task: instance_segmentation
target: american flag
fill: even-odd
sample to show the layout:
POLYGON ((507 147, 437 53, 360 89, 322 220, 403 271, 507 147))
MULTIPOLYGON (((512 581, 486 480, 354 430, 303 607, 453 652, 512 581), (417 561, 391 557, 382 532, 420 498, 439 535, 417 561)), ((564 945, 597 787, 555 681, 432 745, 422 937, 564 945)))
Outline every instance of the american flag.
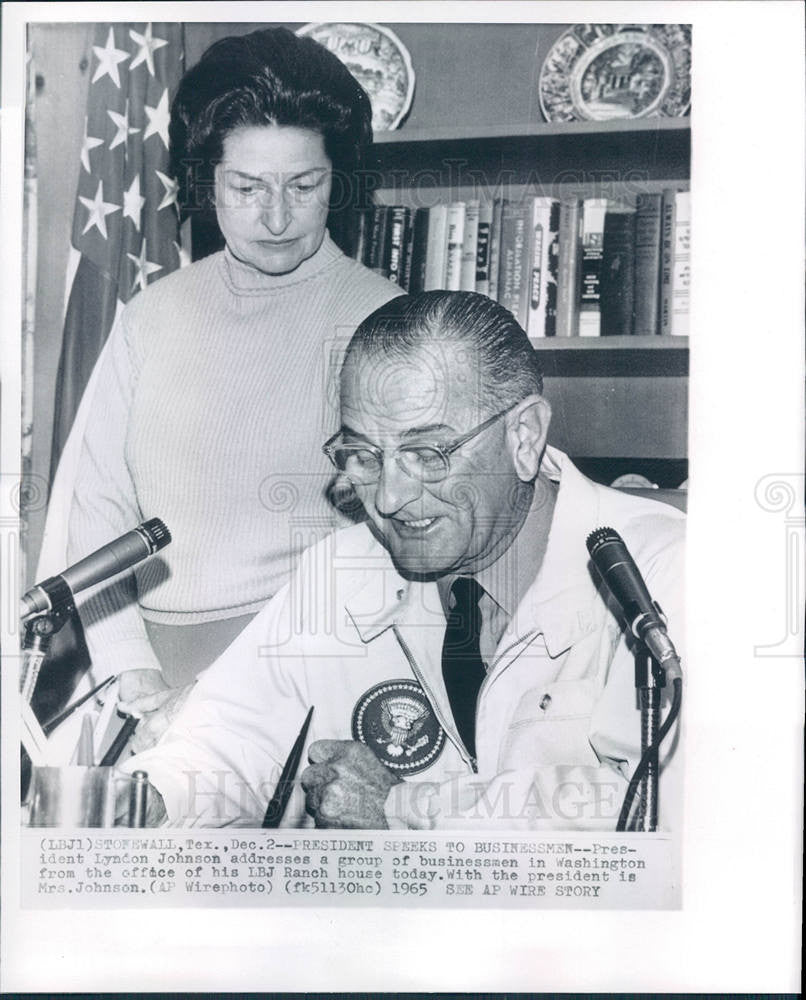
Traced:
POLYGON ((168 134, 170 106, 184 67, 183 25, 176 23, 101 23, 96 26, 89 71, 91 75, 81 155, 81 164, 73 223, 71 261, 75 271, 67 306, 56 393, 51 468, 51 480, 87 381, 120 309, 138 290, 190 261, 180 242, 176 179, 169 175, 168 134))

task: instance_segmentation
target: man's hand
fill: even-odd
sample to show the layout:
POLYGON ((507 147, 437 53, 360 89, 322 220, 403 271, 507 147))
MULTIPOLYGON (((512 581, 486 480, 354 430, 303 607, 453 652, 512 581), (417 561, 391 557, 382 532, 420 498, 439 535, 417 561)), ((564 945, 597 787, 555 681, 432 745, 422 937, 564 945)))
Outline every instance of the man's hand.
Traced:
POLYGON ((166 685, 160 672, 155 670, 131 670, 121 675, 118 708, 122 713, 134 716, 141 720, 130 742, 131 749, 138 753, 148 749, 156 743, 167 729, 181 708, 193 686, 192 683, 183 688, 171 688, 166 685), (144 675, 128 681, 131 674, 144 675), (124 681, 128 682, 124 688, 124 681))
POLYGON ((390 788, 400 780, 379 762, 373 753, 363 743, 351 741, 319 740, 310 746, 308 755, 311 765, 301 774, 301 783, 306 792, 306 807, 319 828, 388 829, 384 806, 390 788))

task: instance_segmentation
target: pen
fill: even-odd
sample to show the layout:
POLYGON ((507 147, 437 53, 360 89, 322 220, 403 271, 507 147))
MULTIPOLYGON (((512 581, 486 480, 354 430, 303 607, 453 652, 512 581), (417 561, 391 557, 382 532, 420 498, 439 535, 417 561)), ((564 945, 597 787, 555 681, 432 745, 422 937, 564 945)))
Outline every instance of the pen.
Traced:
POLYGON ((46 735, 50 735, 51 732, 71 715, 76 710, 88 700, 117 678, 113 675, 103 681, 86 694, 74 702, 58 714, 42 725, 42 729, 46 735))
POLYGON ((100 766, 114 766, 137 726, 140 720, 133 716, 126 716, 125 720, 120 730, 100 762, 100 766))
POLYGON ((313 705, 308 712, 300 732, 292 748, 286 761, 274 793, 267 807, 262 824, 262 828, 277 828, 283 816, 293 789, 294 781, 299 765, 303 749, 313 712, 313 705))

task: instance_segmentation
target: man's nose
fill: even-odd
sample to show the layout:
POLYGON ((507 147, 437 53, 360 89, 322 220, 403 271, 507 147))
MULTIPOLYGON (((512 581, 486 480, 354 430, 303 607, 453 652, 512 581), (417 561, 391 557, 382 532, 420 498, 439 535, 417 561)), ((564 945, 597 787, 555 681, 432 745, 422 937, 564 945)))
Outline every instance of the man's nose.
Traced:
POLYGON ((422 482, 405 473, 393 456, 390 454, 385 457, 375 494, 374 503, 377 510, 382 516, 392 516, 413 500, 418 499, 422 493, 422 482))

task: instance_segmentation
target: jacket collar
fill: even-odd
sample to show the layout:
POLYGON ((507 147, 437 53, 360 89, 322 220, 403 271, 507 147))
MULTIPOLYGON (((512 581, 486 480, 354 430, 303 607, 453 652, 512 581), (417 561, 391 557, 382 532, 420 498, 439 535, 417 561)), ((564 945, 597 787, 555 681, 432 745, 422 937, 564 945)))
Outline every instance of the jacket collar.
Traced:
POLYGON ((542 633, 550 656, 557 656, 596 628, 597 614, 600 603, 596 586, 589 570, 589 559, 585 543, 587 536, 600 521, 598 487, 579 472, 567 456, 558 450, 548 447, 544 458, 543 469, 559 486, 546 552, 534 583, 527 592, 511 624, 519 637, 533 630, 542 633))
POLYGON ((374 539, 378 551, 372 554, 378 561, 378 566, 345 601, 345 607, 362 641, 367 643, 391 627, 402 624, 433 627, 437 624, 444 628, 445 621, 436 584, 408 581, 398 573, 384 548, 374 539), (383 585, 379 588, 381 577, 383 585))

